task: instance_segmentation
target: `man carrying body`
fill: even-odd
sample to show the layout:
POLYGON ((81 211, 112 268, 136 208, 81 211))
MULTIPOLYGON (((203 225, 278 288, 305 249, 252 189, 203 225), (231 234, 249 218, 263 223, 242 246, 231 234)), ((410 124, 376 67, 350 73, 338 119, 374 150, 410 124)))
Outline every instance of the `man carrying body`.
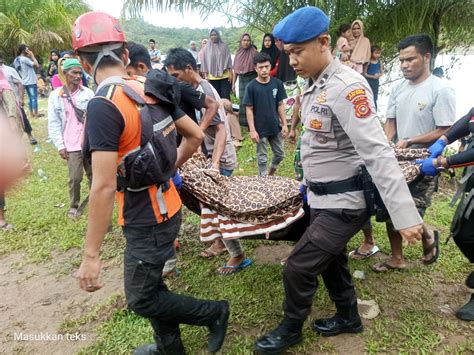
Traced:
MULTIPOLYGON (((235 168, 237 163, 237 157, 230 133, 230 128, 222 105, 221 104, 218 113, 213 117, 211 121, 207 120, 201 119, 199 124, 205 135, 205 147, 212 160, 212 168, 218 171, 225 176, 230 176, 235 168)), ((177 48, 170 50, 165 61, 165 65, 169 73, 177 78, 190 84, 197 90, 202 92, 220 102, 220 98, 217 92, 210 83, 203 79, 197 72, 197 64, 192 55, 184 49, 177 48)), ((246 259, 240 241, 236 240, 225 240, 217 239, 210 248, 206 249, 201 255, 205 257, 211 257, 220 254, 226 247, 231 256, 225 265, 218 270, 219 274, 228 275, 240 271, 251 264, 250 259, 246 259)))
POLYGON ((82 67, 79 61, 71 58, 63 62, 63 70, 66 81, 63 87, 57 88, 50 94, 48 102, 48 126, 49 136, 58 150, 60 157, 67 161, 69 176, 69 184, 70 206, 67 217, 74 218, 79 217, 77 208, 79 207, 80 200, 81 184, 85 170, 90 185, 92 179, 92 171, 87 159, 83 159, 81 148, 84 125, 84 117, 80 117, 76 114, 75 107, 85 111, 88 103, 94 95, 93 91, 88 88, 81 85, 82 75, 82 67))
POLYGON ((289 55, 290 63, 299 75, 312 80, 305 88, 302 99, 301 118, 305 128, 302 138, 301 157, 305 181, 308 188, 308 203, 311 209, 311 223, 289 256, 283 275, 285 293, 284 318, 277 328, 258 339, 254 349, 259 353, 279 353, 302 340, 302 326, 310 312, 313 298, 318 285, 317 276, 321 275, 331 299, 336 305, 337 312, 332 318, 315 320, 313 327, 315 331, 325 336, 332 336, 342 333, 357 333, 363 330, 357 307, 357 299, 345 251, 346 245, 368 219, 366 202, 359 183, 359 169, 364 164, 372 176, 390 213, 395 226, 409 243, 414 243, 421 238, 422 221, 417 212, 402 173, 377 118, 370 88, 362 76, 332 58, 329 34, 328 36, 329 19, 319 8, 305 7, 297 10, 278 23, 274 29, 274 35, 285 43, 284 48, 289 55))
MULTIPOLYGON (((214 99, 194 89, 190 84, 178 80, 173 77, 169 78, 175 80, 180 90, 180 101, 178 104, 185 114, 198 124, 195 112, 205 108, 205 116, 202 120, 207 119, 211 120, 217 112, 219 105, 214 99)), ((127 71, 130 76, 145 76, 152 68, 149 54, 145 47, 139 44, 132 42, 128 42, 127 47, 129 54, 130 62, 127 66, 127 71)), ((176 254, 166 262, 163 271, 163 278, 177 275, 179 271, 176 267, 177 259, 176 254)), ((181 137, 178 137, 178 148, 181 142, 181 137)))
MULTIPOLYGON (((398 44, 400 65, 405 79, 394 86, 389 101, 387 112, 387 121, 384 128, 387 138, 396 142, 396 148, 427 148, 440 137, 455 122, 455 97, 454 90, 446 86, 444 82, 430 73, 430 63, 433 46, 430 37, 424 34, 408 36, 398 44)), ((406 267, 403 253, 401 236, 393 227, 391 222, 387 219, 386 227, 392 250, 392 258, 385 262, 378 263, 373 266, 375 271, 383 272, 394 269, 402 269, 406 267)), ((431 203, 431 199, 437 184, 437 177, 420 177, 410 184, 410 191, 417 207, 419 213, 422 217, 431 203)), ((422 260, 423 264, 430 264, 436 261, 439 255, 439 236, 436 230, 434 237, 425 225, 422 239, 424 250, 422 260)), ((358 250, 363 253, 372 248, 375 244, 374 238, 366 237, 364 244, 360 246, 358 250)))
MULTIPOLYGON (((217 352, 222 345, 226 333, 229 310, 227 301, 203 301, 173 293, 168 290, 162 279, 163 264, 174 254, 173 246, 181 221, 181 201, 174 185, 171 180, 157 186, 153 185, 137 192, 127 189, 117 192, 117 166, 128 152, 140 146, 141 138, 141 117, 136 102, 129 98, 125 91, 125 85, 145 100, 153 100, 150 96, 145 97, 142 82, 128 77, 125 66, 129 62, 124 33, 116 19, 102 12, 90 12, 80 16, 73 26, 73 48, 78 52, 82 65, 98 85, 98 96, 89 102, 85 130, 84 153, 92 159, 93 178, 90 195, 89 220, 82 263, 77 275, 81 288, 89 292, 94 292, 102 287, 98 280, 101 266, 99 252, 113 212, 115 192, 118 200, 119 222, 123 227, 127 243, 124 258, 124 271, 125 293, 129 308, 138 314, 150 320, 154 333, 155 343, 137 350, 135 354, 186 354, 181 340, 179 324, 206 325, 209 329, 208 348, 209 352, 217 352)), ((172 118, 178 131, 186 138, 178 149, 176 167, 181 166, 199 146, 203 136, 198 126, 188 117, 174 107, 170 96, 163 92, 161 100, 155 102, 166 116, 172 118)))
POLYGON ((265 53, 260 53, 255 56, 254 61, 255 70, 257 73, 257 78, 253 79, 246 87, 243 103, 246 107, 247 120, 249 128, 250 137, 257 145, 257 159, 259 176, 263 176, 267 175, 267 165, 268 145, 269 143, 273 154, 272 162, 268 171, 268 175, 274 175, 278 166, 284 158, 283 141, 288 132, 286 121, 285 107, 283 100, 287 97, 283 84, 279 79, 273 78, 269 75, 271 67, 271 59, 269 55, 265 53))

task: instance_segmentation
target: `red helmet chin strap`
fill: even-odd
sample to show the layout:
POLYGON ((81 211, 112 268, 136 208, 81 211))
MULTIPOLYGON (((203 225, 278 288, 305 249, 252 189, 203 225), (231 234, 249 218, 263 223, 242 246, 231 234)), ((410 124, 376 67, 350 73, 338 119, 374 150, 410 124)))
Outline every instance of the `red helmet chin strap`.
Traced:
POLYGON ((117 56, 113 51, 122 47, 124 43, 114 43, 110 44, 106 44, 101 46, 93 46, 82 48, 81 49, 82 52, 94 53, 98 54, 96 59, 92 66, 91 74, 95 83, 96 81, 95 79, 97 68, 100 62, 104 57, 109 56, 115 59, 117 62, 122 63, 122 59, 117 56))

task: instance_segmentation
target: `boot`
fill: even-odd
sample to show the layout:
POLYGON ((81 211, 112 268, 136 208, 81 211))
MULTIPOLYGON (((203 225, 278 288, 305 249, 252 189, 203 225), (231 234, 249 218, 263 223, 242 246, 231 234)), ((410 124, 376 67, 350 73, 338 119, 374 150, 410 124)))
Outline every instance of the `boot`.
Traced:
POLYGON ((290 347, 299 343, 302 341, 302 329, 304 320, 290 319, 285 316, 282 322, 273 330, 256 340, 254 351, 258 354, 279 354, 290 347))
POLYGON ((167 353, 164 348, 162 343, 160 337, 154 334, 155 342, 156 343, 143 345, 135 349, 133 353, 135 355, 167 355, 167 353))
POLYGON ((472 294, 469 302, 467 303, 458 310, 455 315, 459 319, 467 321, 474 321, 474 294, 472 294))
POLYGON ((313 325, 313 330, 322 335, 328 337, 337 335, 343 333, 359 333, 363 331, 363 327, 358 311, 357 306, 357 302, 351 306, 348 307, 338 306, 336 304, 337 310, 336 314, 332 317, 327 319, 320 319, 315 321, 313 325))
POLYGON ((467 321, 474 321, 474 272, 471 272, 469 276, 467 278, 465 283, 469 290, 472 294, 471 295, 470 301, 467 303, 457 311, 455 315, 459 319, 467 321))
POLYGON ((468 288, 469 288, 471 293, 474 293, 474 271, 468 275, 468 276, 465 283, 468 288))
POLYGON ((209 330, 208 343, 208 352, 213 353, 219 351, 223 344, 226 334, 229 316, 230 314, 228 301, 220 301, 220 308, 221 308, 219 316, 208 326, 209 330))

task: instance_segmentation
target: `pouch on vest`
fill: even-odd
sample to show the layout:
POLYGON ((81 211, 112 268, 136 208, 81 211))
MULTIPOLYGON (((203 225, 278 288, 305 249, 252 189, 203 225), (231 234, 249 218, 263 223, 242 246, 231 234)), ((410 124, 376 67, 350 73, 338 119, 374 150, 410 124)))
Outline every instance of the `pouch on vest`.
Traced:
MULTIPOLYGON (((130 191, 139 191, 144 190, 154 185, 159 185, 167 182, 176 170, 175 165, 177 158, 176 128, 169 109, 163 105, 146 103, 142 97, 123 81, 123 89, 125 94, 132 100, 137 103, 141 122, 141 142, 140 146, 124 155, 117 168, 117 186, 118 190, 126 189, 130 191)), ((99 90, 98 94, 103 91, 108 90, 107 86, 99 90)))

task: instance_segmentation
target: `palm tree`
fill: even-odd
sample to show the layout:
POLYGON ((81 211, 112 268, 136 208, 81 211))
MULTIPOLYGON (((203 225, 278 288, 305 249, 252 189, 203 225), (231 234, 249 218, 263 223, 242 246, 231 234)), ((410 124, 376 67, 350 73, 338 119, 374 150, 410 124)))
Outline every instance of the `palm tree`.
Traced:
POLYGON ((82 13, 88 11, 89 7, 81 0, 70 0, 66 1, 56 0, 0 0, 0 48, 7 57, 14 57, 18 45, 22 43, 26 43, 31 47, 33 51, 39 54, 44 54, 54 47, 65 48, 70 48, 71 38, 71 25, 77 16, 82 13))

